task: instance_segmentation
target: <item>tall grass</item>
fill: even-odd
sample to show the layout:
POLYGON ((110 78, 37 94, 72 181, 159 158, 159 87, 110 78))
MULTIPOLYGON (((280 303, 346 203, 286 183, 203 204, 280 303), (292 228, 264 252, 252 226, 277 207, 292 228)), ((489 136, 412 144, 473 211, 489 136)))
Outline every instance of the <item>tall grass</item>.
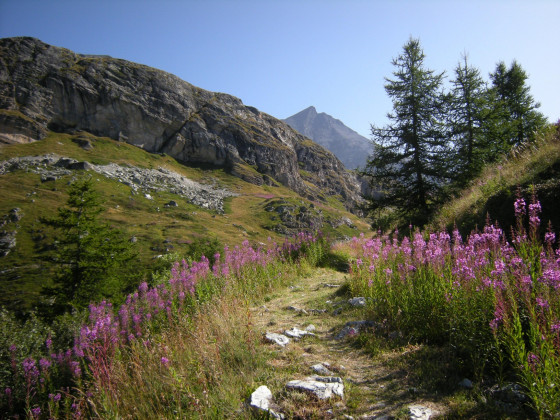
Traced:
POLYGON ((50 338, 27 355, 19 342, 10 343, 1 367, 1 415, 6 418, 24 415, 28 418, 124 418, 205 418, 228 417, 240 408, 240 402, 247 396, 254 380, 265 371, 265 357, 257 351, 262 338, 254 332, 249 305, 257 298, 271 289, 292 281, 307 268, 319 263, 328 250, 328 243, 323 237, 302 233, 279 245, 270 241, 268 246, 253 247, 247 242, 213 256, 215 262, 211 268, 207 257, 191 263, 184 260, 174 264, 166 280, 151 287, 144 283, 117 309, 107 302, 90 305, 87 321, 81 325, 71 348, 56 351, 50 338))
POLYGON ((370 239, 363 237, 353 239, 352 245, 357 256, 351 267, 350 287, 355 295, 369 296, 371 314, 377 319, 385 321, 388 328, 401 331, 408 339, 418 342, 449 343, 477 378, 489 373, 501 381, 510 372, 522 386, 539 417, 559 416, 560 412, 560 250, 554 248, 556 238, 554 232, 548 231, 542 243, 539 238, 541 204, 534 199, 528 206, 520 197, 515 203, 517 225, 512 233, 513 241, 508 243, 501 229, 489 224, 480 232, 473 232, 464 241, 457 230, 451 236, 445 232, 426 234, 417 232, 401 241, 384 236, 370 239))

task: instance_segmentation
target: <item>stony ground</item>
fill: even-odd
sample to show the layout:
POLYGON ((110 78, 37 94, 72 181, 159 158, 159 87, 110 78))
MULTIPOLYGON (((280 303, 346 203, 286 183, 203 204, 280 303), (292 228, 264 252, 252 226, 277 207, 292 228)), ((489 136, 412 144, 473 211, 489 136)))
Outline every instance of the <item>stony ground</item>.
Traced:
POLYGON ((272 392, 272 407, 276 413, 285 413, 286 418, 388 419, 399 418, 425 419, 446 416, 447 404, 439 402, 437 396, 419 391, 409 364, 401 362, 410 355, 422 350, 420 346, 405 345, 389 351, 375 352, 367 346, 360 345, 360 326, 369 326, 357 324, 344 328, 348 322, 365 320, 366 312, 362 307, 350 305, 348 296, 341 292, 345 279, 343 273, 321 268, 311 276, 266 298, 264 305, 252 309, 253 324, 263 336, 267 333, 282 333, 295 327, 304 330, 312 330, 315 336, 307 335, 297 341, 293 339, 284 347, 270 342, 272 375, 265 383, 272 392), (344 397, 333 396, 327 399, 321 399, 308 392, 287 389, 286 384, 293 380, 303 380, 317 374, 311 367, 320 363, 332 372, 321 374, 342 378, 344 386, 344 397))

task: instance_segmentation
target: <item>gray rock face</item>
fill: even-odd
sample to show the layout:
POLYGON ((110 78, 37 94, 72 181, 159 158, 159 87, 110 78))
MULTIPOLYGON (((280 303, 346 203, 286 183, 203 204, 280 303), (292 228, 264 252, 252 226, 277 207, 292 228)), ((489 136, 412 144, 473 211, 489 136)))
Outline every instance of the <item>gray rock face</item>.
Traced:
POLYGON ((348 169, 364 168, 366 163, 367 158, 372 152, 372 147, 370 141, 345 125, 340 121, 325 113, 317 113, 315 108, 312 106, 284 120, 286 122, 297 131, 310 138, 336 155, 348 169))
POLYGON ((194 86, 166 72, 127 61, 104 56, 86 56, 46 44, 36 39, 20 37, 0 39, 0 141, 7 142, 41 140, 49 130, 67 132, 86 131, 98 136, 105 136, 132 144, 151 152, 166 153, 182 162, 210 164, 225 168, 238 177, 255 184, 273 184, 277 182, 309 198, 320 198, 326 195, 341 195, 348 209, 354 209, 361 200, 359 186, 355 176, 348 172, 334 155, 302 136, 285 123, 244 104, 239 99, 226 94, 209 92, 194 86))

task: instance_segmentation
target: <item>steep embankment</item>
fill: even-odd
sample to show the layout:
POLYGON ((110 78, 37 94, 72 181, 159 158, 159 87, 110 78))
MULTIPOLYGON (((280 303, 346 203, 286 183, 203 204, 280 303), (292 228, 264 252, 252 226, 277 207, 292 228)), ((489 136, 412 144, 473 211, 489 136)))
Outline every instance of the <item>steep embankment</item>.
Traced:
POLYGON ((50 217, 66 202, 69 182, 79 176, 92 176, 105 209, 102 219, 122 231, 134 242, 146 269, 152 269, 157 257, 165 254, 185 255, 192 241, 215 238, 223 244, 236 245, 243 241, 266 242, 267 236, 279 241, 284 234, 290 235, 304 229, 317 229, 335 237, 351 236, 368 229, 367 224, 345 210, 344 206, 333 197, 328 197, 326 203, 308 200, 286 187, 251 184, 229 174, 222 169, 209 167, 187 167, 167 155, 149 153, 140 148, 104 137, 96 137, 88 133, 64 134, 51 132, 45 139, 31 143, 0 145, 0 255, 0 268, 3 292, 0 298, 0 305, 15 309, 30 308, 37 304, 39 290, 49 282, 51 263, 42 257, 52 234, 40 221, 42 217, 50 217))
POLYGON ((272 185, 279 183, 306 197, 324 199, 329 196, 340 196, 348 209, 354 209, 360 200, 358 183, 335 156, 312 143, 283 122, 252 107, 245 106, 240 99, 226 94, 205 91, 163 71, 127 61, 104 56, 90 56, 77 54, 65 49, 51 46, 32 38, 8 38, 0 40, 0 137, 5 143, 24 142, 44 139, 50 130, 69 133, 83 131, 121 141, 140 147, 150 152, 165 153, 182 162, 193 164, 209 164, 224 168, 236 176, 257 185, 272 185))
POLYGON ((470 187, 461 192, 459 196, 442 207, 431 224, 432 229, 451 229, 455 224, 462 234, 466 234, 477 227, 481 228, 486 222, 487 216, 492 221, 497 221, 507 234, 515 223, 512 207, 519 192, 524 197, 529 197, 534 193, 540 202, 543 210, 541 217, 544 223, 550 222, 556 231, 560 225, 560 125, 550 126, 548 131, 540 135, 535 142, 522 145, 512 151, 498 163, 488 166, 478 178, 472 181, 470 187))

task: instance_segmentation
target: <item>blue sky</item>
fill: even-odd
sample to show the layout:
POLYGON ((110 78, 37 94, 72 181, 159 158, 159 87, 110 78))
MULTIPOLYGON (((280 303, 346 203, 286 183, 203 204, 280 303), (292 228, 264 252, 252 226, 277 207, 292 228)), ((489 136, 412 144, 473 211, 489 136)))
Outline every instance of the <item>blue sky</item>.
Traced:
POLYGON ((527 72, 533 97, 542 104, 541 111, 552 121, 560 119, 560 55, 557 51, 560 38, 560 0, 554 0, 455 0, 394 0, 390 1, 342 0, 86 0, 0 0, 0 37, 32 36, 50 44, 87 54, 105 54, 160 68, 204 89, 229 93, 242 99, 244 103, 279 118, 285 118, 311 105, 339 119, 368 138, 370 124, 383 125, 392 105, 384 90, 384 78, 392 76, 391 60, 400 54, 403 46, 410 37, 419 38, 426 55, 426 67, 453 76, 453 71, 463 52, 468 53, 471 64, 478 67, 485 79, 499 60, 509 64, 515 58, 527 72))

